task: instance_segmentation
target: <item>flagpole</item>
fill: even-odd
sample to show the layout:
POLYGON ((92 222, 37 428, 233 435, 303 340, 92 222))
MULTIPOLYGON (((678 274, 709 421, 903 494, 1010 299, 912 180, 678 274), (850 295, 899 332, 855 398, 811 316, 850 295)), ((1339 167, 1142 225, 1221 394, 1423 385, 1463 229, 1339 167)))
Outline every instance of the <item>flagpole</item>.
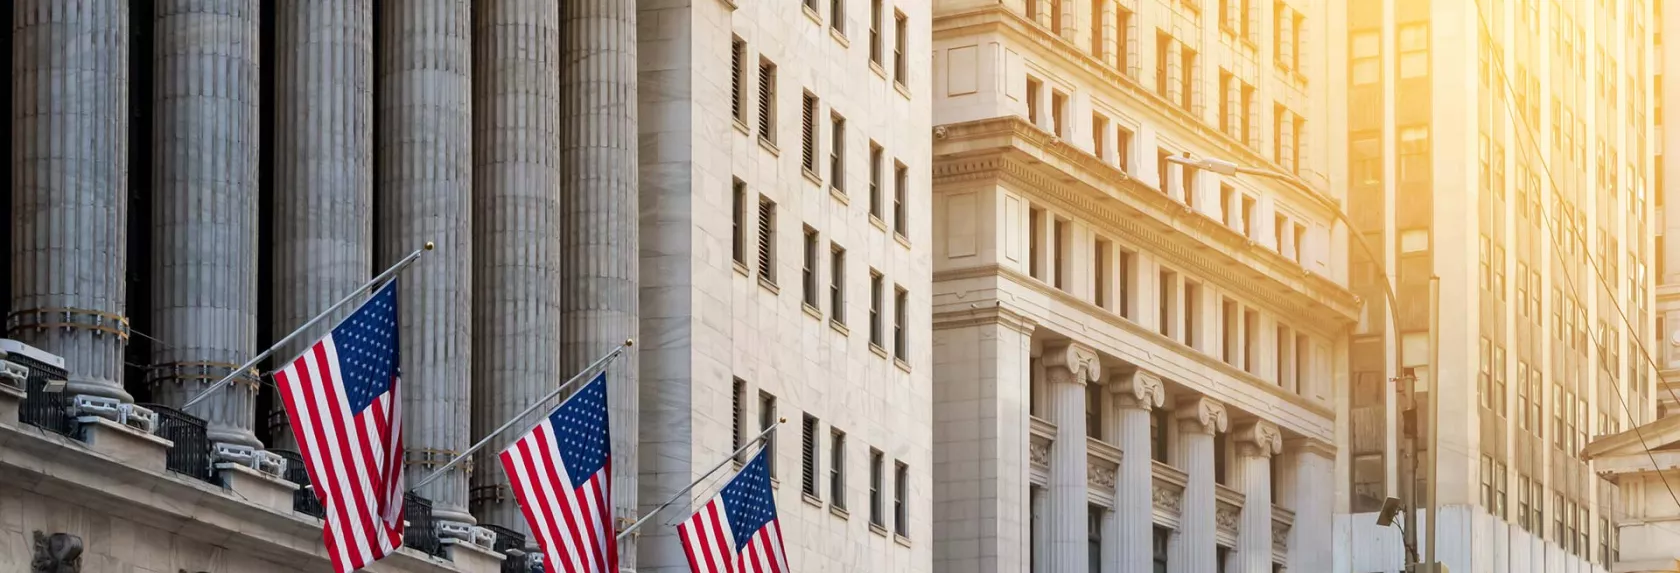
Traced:
POLYGON ((613 359, 621 355, 626 349, 634 344, 634 339, 626 339, 623 343, 589 365, 573 377, 530 405, 451 460, 436 469, 413 486, 409 487, 407 491, 416 491, 443 475, 445 471, 456 465, 481 448, 494 438, 574 384, 602 368, 613 359))
POLYGON ((621 541, 647 521, 674 503, 729 462, 733 460, 743 452, 761 441, 770 433, 786 422, 786 418, 780 418, 777 422, 737 449, 722 461, 659 506, 630 525, 615 537, 621 541))
POLYGON ((308 321, 277 342, 219 380, 186 402, 180 409, 185 410, 206 398, 211 393, 229 383, 241 373, 252 368, 283 346, 360 295, 384 282, 420 258, 424 252, 433 250, 435 246, 433 242, 427 241, 423 248, 414 251, 392 266, 308 321))

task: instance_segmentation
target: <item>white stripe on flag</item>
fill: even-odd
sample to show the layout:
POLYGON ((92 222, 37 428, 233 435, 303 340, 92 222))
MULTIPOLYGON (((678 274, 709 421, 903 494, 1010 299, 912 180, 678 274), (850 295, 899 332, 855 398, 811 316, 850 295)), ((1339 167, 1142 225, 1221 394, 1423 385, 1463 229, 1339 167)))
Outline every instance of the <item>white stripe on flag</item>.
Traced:
MULTIPOLYGON (((363 517, 356 509, 349 473, 351 469, 345 462, 347 457, 340 449, 339 438, 342 421, 342 410, 329 403, 326 391, 317 390, 307 393, 305 397, 314 403, 318 416, 317 422, 322 432, 326 448, 317 451, 318 456, 325 455, 323 460, 333 481, 330 485, 335 488, 335 498, 346 513, 344 517, 350 523, 340 523, 351 532, 357 557, 352 563, 366 564, 372 560, 372 546, 361 525, 363 517)), ((304 362, 313 384, 320 386, 330 383, 321 377, 327 373, 315 358, 316 354, 313 348, 306 353, 304 362)), ((322 342, 330 347, 332 335, 328 335, 322 342)))
MULTIPOLYGON (((290 409, 300 423, 294 434, 302 433, 303 453, 309 457, 308 466, 316 468, 318 477, 330 477, 330 468, 322 463, 316 453, 322 451, 314 429, 316 424, 310 410, 305 405, 308 397, 295 362, 283 368, 282 373, 288 382, 285 387, 297 407, 290 409)), ((337 562, 349 563, 352 559, 350 540, 345 537, 343 529, 340 525, 339 513, 340 503, 325 483, 316 483, 311 485, 318 499, 324 503, 325 519, 328 523, 327 532, 332 536, 338 555, 337 562)))
POLYGON ((350 410, 348 391, 344 384, 336 344, 323 345, 326 369, 330 374, 337 399, 336 406, 345 429, 345 440, 353 450, 348 457, 352 466, 351 478, 354 486, 360 488, 365 505, 358 509, 367 516, 365 521, 359 521, 367 528, 364 534, 370 541, 370 549, 377 556, 388 554, 391 548, 383 529, 383 521, 376 509, 383 498, 383 492, 376 492, 373 481, 375 459, 383 449, 376 431, 366 431, 374 422, 370 411, 359 417, 350 410))

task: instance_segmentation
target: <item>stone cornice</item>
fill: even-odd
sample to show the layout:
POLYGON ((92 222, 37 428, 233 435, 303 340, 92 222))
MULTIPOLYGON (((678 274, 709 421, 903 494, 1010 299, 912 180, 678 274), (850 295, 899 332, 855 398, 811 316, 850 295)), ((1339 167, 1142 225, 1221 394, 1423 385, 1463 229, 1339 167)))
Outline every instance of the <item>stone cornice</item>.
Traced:
MULTIPOLYGON (((1248 165, 1261 166, 1282 173, 1287 172, 1281 165, 1232 137, 1221 132, 1192 113, 1152 91, 1139 80, 1107 65, 1067 40, 1056 36, 1011 10, 1004 4, 994 4, 960 12, 936 14, 931 29, 936 40, 958 35, 1001 34, 1027 46, 1060 56, 1065 64, 1060 70, 1078 72, 1089 85, 1107 87, 1108 94, 1117 96, 1132 109, 1152 114, 1154 119, 1173 125, 1175 134, 1187 135, 1189 142, 1217 152, 1221 158, 1248 165)), ((1290 204, 1305 207, 1334 210, 1339 208, 1320 187, 1328 186, 1319 181, 1308 181, 1316 193, 1310 195, 1280 182, 1264 181, 1268 187, 1293 199, 1290 204)))
POLYGON ((1305 437, 1294 437, 1284 440, 1283 446, 1285 451, 1307 453, 1315 455, 1331 460, 1336 459, 1337 447, 1329 442, 1305 437))
POLYGON ((1031 317, 1003 305, 998 301, 992 300, 986 306, 954 311, 934 312, 931 328, 936 331, 961 328, 995 323, 1030 336, 1036 329, 1039 323, 1031 317))
POLYGON ((933 177, 936 186, 980 182, 1006 185, 1019 192, 1058 202, 1067 210, 1087 215, 1089 223, 1162 258, 1168 265, 1192 272, 1231 291, 1240 292, 1282 316, 1304 316, 1324 334, 1349 327, 1357 321, 1361 302, 1353 292, 1258 244, 1231 229, 1126 176, 1123 172, 1041 131, 1015 116, 946 126, 945 139, 936 143, 933 177))

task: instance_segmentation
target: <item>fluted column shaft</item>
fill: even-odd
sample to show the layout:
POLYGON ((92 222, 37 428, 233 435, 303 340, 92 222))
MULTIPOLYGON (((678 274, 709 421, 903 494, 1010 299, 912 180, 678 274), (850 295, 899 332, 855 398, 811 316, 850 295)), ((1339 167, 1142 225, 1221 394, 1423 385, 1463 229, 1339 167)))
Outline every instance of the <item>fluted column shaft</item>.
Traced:
POLYGON ((1171 573, 1211 573, 1216 568, 1216 504, 1214 474, 1214 436, 1226 426, 1223 406, 1203 396, 1180 406, 1175 415, 1179 424, 1175 447, 1175 465, 1187 474, 1187 483, 1183 497, 1179 530, 1169 547, 1169 569, 1171 573))
MULTIPOLYGON (((283 337, 361 286, 373 276, 373 91, 372 0, 278 0, 274 10, 273 107, 273 199, 264 215, 271 220, 271 279, 269 290, 274 339, 283 337)), ((274 448, 297 449, 280 400, 269 417, 274 448)), ((348 307, 325 321, 330 325, 353 310, 348 307)))
MULTIPOLYGON (((467 447, 470 413, 472 253, 471 160, 471 86, 470 3, 465 0, 403 0, 384 3, 379 57, 385 65, 378 79, 378 111, 382 126, 377 173, 377 206, 382 223, 378 245, 381 264, 391 264, 431 240, 438 248, 405 274, 400 292, 401 364, 404 380, 408 480, 417 481, 467 447)), ((457 466, 418 493, 434 501, 434 515, 447 522, 474 523, 467 509, 468 468, 457 466)))
MULTIPOLYGON (((637 3, 618 0, 570 0, 560 3, 562 36, 560 82, 562 263, 561 316, 563 337, 562 364, 567 372, 578 370, 638 333, 639 233, 637 78, 637 3)), ((622 527, 638 514, 636 443, 639 435, 637 353, 632 349, 608 369, 614 505, 622 527)), ((633 537, 620 544, 621 567, 634 569, 636 549, 633 537)))
POLYGON ((1110 429, 1107 435, 1115 437, 1122 452, 1114 491, 1115 509, 1108 521, 1113 525, 1104 531, 1105 546, 1102 573, 1126 573, 1150 571, 1153 560, 1153 467, 1151 452, 1150 414, 1152 409, 1160 406, 1164 400, 1164 388, 1159 378, 1143 370, 1114 376, 1109 382, 1114 408, 1108 417, 1110 429))
POLYGON ((12 315, 6 319, 9 336, 64 358, 70 377, 67 391, 132 401, 122 387, 123 353, 128 337, 125 297, 129 143, 129 5, 127 0, 18 0, 13 3, 12 202, 12 315))
MULTIPOLYGON (((559 260, 560 230, 559 189, 559 3, 541 0, 506 0, 477 2, 474 34, 474 105, 474 349, 473 436, 485 435, 570 376, 560 368, 559 260)), ((528 532, 528 525, 512 495, 496 456, 516 434, 512 432, 484 449, 477 459, 472 500, 473 514, 482 521, 528 532)))
POLYGON ((1271 481, 1271 462, 1281 445, 1278 430, 1268 422, 1258 421, 1245 424, 1235 431, 1238 455, 1232 482, 1240 486, 1244 495, 1244 505, 1240 513, 1238 526, 1237 569, 1242 573, 1271 573, 1273 548, 1271 481))
MULTIPOLYGON (((179 407, 252 357, 256 351, 258 201, 259 63, 258 0, 201 1, 160 0, 156 3, 153 110, 156 118, 151 154, 153 167, 151 305, 154 335, 162 341, 153 351, 149 381, 159 402, 179 407)), ((257 378, 243 375, 190 408, 190 413, 206 420, 209 440, 261 448, 253 430, 257 378)))
POLYGON ((1085 381, 1065 367, 1047 368, 1050 385, 1048 406, 1051 421, 1057 425, 1057 437, 1050 451, 1049 503, 1048 530, 1049 536, 1048 561, 1051 572, 1074 571, 1085 566, 1087 558, 1088 530, 1088 457, 1086 443, 1085 381))
POLYGON ((1290 487, 1279 492, 1294 513, 1294 520, 1288 536, 1288 571, 1324 571, 1332 568, 1332 550, 1323 541, 1333 536, 1333 498, 1322 494, 1335 489, 1335 448, 1326 443, 1303 439, 1290 442, 1289 451, 1283 461, 1292 465, 1293 478, 1284 483, 1290 487))

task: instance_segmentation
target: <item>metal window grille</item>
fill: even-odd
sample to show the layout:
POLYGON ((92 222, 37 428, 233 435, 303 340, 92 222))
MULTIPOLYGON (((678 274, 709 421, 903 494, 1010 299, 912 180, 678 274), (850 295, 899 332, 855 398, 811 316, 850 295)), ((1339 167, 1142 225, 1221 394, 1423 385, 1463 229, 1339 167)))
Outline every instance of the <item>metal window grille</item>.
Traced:
POLYGON ((762 279, 774 284, 776 280, 775 265, 775 228, 776 204, 767 198, 761 197, 759 202, 758 239, 758 270, 762 279))
POLYGON ((742 411, 746 385, 743 379, 735 378, 733 382, 732 409, 732 451, 738 450, 742 447, 743 438, 742 411))
POLYGON ((23 423, 69 437, 73 432, 74 420, 71 409, 71 396, 66 392, 47 392, 46 387, 49 381, 67 380, 67 370, 55 367, 18 353, 11 353, 5 359, 28 369, 25 384, 26 395, 19 405, 19 420, 23 423))
POLYGON ((429 555, 445 557, 443 546, 438 536, 436 524, 432 514, 433 505, 430 499, 411 493, 405 495, 405 517, 407 524, 404 535, 404 545, 429 555))
POLYGON ((805 169, 813 173, 817 172, 816 155, 817 132, 816 117, 818 102, 816 97, 806 92, 802 100, 802 164, 805 169))
POLYGON ((157 419, 154 434, 172 442, 166 453, 166 468, 172 471, 208 482, 215 483, 210 457, 211 445, 207 436, 205 420, 161 404, 140 404, 156 413, 157 419))
POLYGON ((286 450, 271 450, 269 451, 284 458, 287 462, 286 471, 284 476, 286 480, 298 484, 299 488, 293 495, 293 507, 294 511, 319 518, 324 518, 324 509, 310 484, 310 477, 302 456, 298 452, 286 450))
POLYGON ((481 526, 494 532, 497 536, 492 548, 495 552, 502 553, 505 557, 501 569, 501 573, 531 573, 543 571, 540 565, 534 566, 529 557, 524 551, 526 539, 523 534, 508 528, 492 524, 484 524, 481 526))
POLYGON ((817 484, 817 419, 809 415, 804 415, 802 426, 802 491, 807 495, 814 496, 818 495, 817 484))
POLYGON ((731 62, 732 82, 732 113, 734 118, 738 120, 744 119, 744 112, 742 87, 743 73, 742 62, 745 52, 745 41, 739 38, 734 38, 732 46, 732 58, 731 62))
POLYGON ((776 65, 766 60, 761 60, 759 66, 759 89, 758 128, 760 138, 772 144, 776 143, 775 128, 775 97, 776 65))

